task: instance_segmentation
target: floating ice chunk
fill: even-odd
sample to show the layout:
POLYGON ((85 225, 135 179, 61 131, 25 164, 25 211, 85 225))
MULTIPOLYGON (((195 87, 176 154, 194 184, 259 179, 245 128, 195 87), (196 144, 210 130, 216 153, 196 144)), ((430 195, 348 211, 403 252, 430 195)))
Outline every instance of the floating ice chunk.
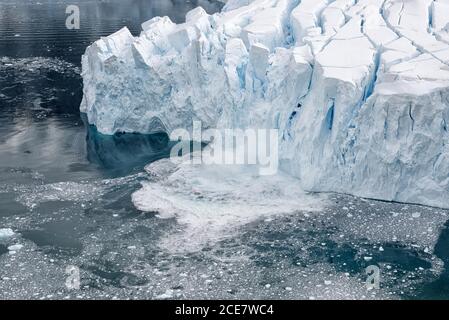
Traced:
POLYGON ((415 218, 419 218, 421 215, 421 213, 419 212, 414 212, 413 214, 412 212, 412 217, 415 218))
POLYGON ((8 246, 8 250, 11 252, 16 252, 22 249, 23 247, 24 246, 20 244, 16 244, 14 245, 8 246))
POLYGON ((15 234, 13 230, 9 228, 4 228, 0 229, 0 240, 3 240, 14 236, 15 234))
POLYGON ((166 292, 155 297, 155 299, 161 299, 159 300, 169 299, 173 298, 174 292, 172 289, 168 289, 167 291, 166 289, 166 292))

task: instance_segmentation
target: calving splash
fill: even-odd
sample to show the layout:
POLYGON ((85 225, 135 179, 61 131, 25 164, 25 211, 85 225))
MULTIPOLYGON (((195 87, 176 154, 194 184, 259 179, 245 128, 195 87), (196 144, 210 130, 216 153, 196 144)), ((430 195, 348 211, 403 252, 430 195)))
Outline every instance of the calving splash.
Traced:
POLYGON ((269 219, 281 215, 298 214, 306 217, 323 209, 326 203, 326 197, 308 194, 302 191, 298 180, 290 176, 283 174, 263 176, 259 174, 258 168, 245 165, 208 165, 202 164, 192 165, 188 156, 183 158, 178 158, 177 164, 167 158, 146 166, 146 170, 150 177, 150 181, 143 183, 143 188, 133 194, 132 199, 134 204, 139 210, 156 213, 160 218, 175 218, 183 230, 177 230, 161 239, 161 246, 170 251, 196 251, 208 245, 213 245, 219 241, 235 235, 240 226, 263 219, 269 219))
POLYGON ((449 3, 445 0, 359 0, 244 0, 230 0, 220 14, 208 15, 201 7, 187 13, 185 23, 176 25, 166 17, 155 18, 142 24, 143 31, 139 37, 133 37, 126 28, 98 41, 88 48, 83 58, 84 97, 81 109, 102 133, 171 131, 177 128, 189 128, 194 120, 200 121, 208 128, 271 128, 279 130, 280 166, 286 174, 300 179, 298 184, 307 191, 332 191, 379 199, 422 204, 449 208, 449 133, 447 127, 449 115, 449 3))

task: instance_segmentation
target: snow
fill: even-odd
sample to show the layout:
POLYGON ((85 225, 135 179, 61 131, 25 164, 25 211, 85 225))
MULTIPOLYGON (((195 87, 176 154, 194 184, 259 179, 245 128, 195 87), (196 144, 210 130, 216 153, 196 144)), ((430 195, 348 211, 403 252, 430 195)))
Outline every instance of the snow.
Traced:
POLYGON ((381 56, 380 60, 381 68, 384 72, 388 71, 391 66, 397 65, 401 62, 407 61, 420 55, 420 53, 414 45, 407 39, 403 37, 398 38, 398 39, 388 43, 383 46, 384 49, 381 56))
POLYGON ((327 4, 327 0, 302 0, 299 4, 291 13, 291 22, 293 34, 297 44, 301 44, 304 42, 304 38, 307 34, 310 29, 317 27, 318 23, 318 19, 320 14, 322 10, 324 10, 327 4))
POLYGON ((449 20, 447 0, 336 0, 234 0, 228 1, 221 13, 209 15, 200 7, 187 14, 185 23, 176 25, 166 17, 153 19, 143 24, 140 37, 133 37, 126 28, 99 40, 89 47, 83 57, 84 96, 81 109, 101 133, 130 132, 148 133, 162 131, 170 132, 177 128, 192 129, 193 120, 199 120, 205 128, 275 128, 281 131, 279 140, 282 177, 299 178, 298 187, 308 191, 332 191, 385 200, 415 203, 449 208, 449 130, 449 20))

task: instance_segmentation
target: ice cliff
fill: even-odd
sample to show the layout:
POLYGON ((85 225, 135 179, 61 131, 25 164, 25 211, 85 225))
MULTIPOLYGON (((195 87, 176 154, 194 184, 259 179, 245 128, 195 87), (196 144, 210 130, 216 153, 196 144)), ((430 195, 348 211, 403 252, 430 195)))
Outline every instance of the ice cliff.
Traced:
POLYGON ((80 108, 101 133, 110 134, 120 131, 147 133, 191 126, 193 120, 200 120, 205 127, 248 128, 276 128, 280 130, 281 168, 286 172, 299 178, 304 189, 311 191, 332 191, 379 199, 422 204, 449 208, 449 0, 229 0, 221 13, 209 15, 200 7, 187 14, 185 23, 176 25, 166 17, 155 18, 142 24, 142 33, 136 38, 125 28, 96 42, 88 48, 83 58, 84 98, 80 108))

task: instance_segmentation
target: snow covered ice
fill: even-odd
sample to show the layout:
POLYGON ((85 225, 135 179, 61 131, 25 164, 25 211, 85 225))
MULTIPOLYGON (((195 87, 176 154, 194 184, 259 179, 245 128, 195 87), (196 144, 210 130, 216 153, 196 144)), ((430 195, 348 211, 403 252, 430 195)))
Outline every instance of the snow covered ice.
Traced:
POLYGON ((84 97, 81 108, 101 133, 130 132, 147 133, 185 128, 190 129, 194 120, 201 121, 204 127, 233 128, 274 128, 280 130, 279 141, 282 171, 297 178, 303 189, 310 191, 332 191, 379 199, 414 203, 449 208, 449 0, 335 0, 229 0, 221 13, 209 15, 199 7, 187 13, 185 23, 176 25, 167 17, 158 17, 142 24, 142 33, 136 38, 125 28, 96 42, 86 50, 83 60, 84 97))

